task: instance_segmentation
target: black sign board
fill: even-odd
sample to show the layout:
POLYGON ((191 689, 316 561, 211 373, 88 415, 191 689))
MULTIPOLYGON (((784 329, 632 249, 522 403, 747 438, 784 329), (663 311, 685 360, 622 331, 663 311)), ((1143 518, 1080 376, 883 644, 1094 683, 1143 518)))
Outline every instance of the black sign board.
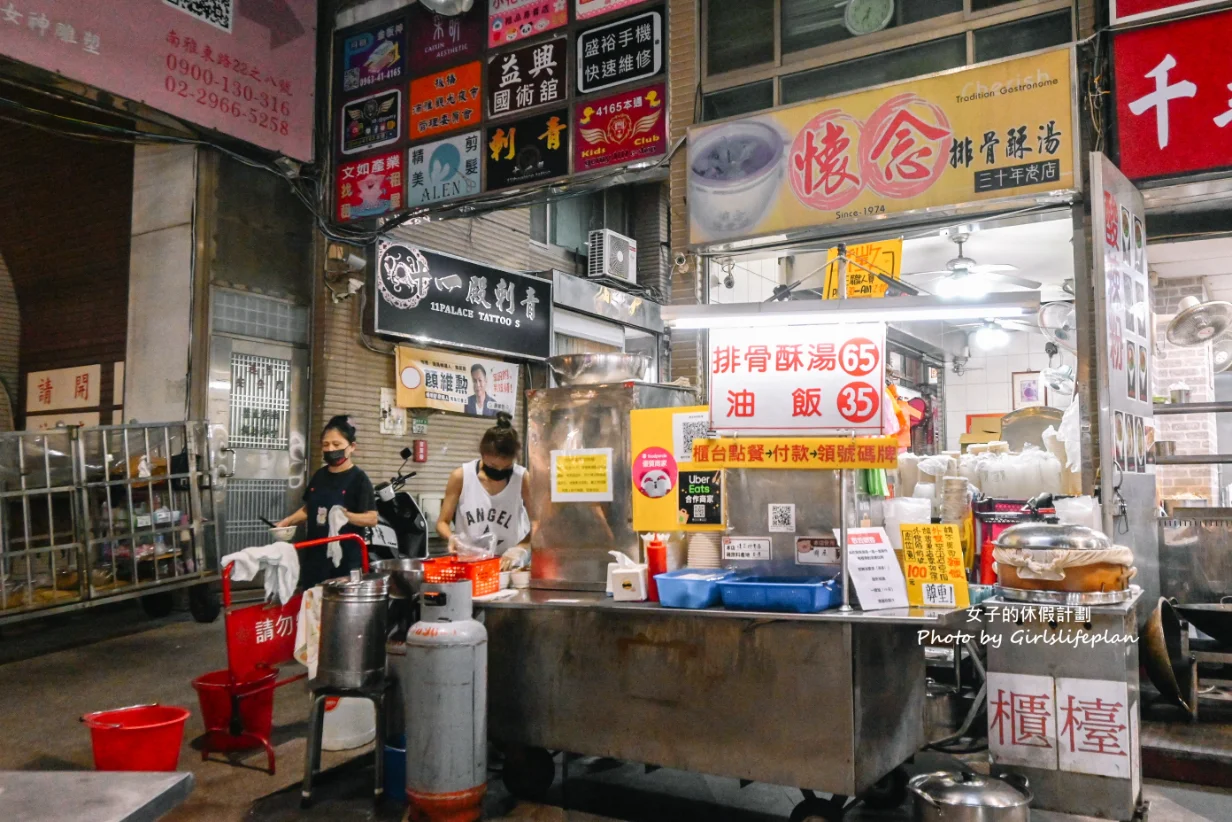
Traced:
POLYGON ((681 471, 679 475, 678 490, 678 509, 682 517, 682 525, 723 525, 722 498, 722 470, 718 471, 681 471))
POLYGON ((402 134, 403 107, 401 89, 390 89, 345 103, 342 108, 340 127, 341 152, 345 155, 373 149, 398 142, 402 134))
POLYGON ((577 35, 577 86, 579 93, 586 94, 622 84, 655 76, 662 70, 664 50, 663 44, 662 15, 659 11, 650 11, 583 31, 577 35))
POLYGON ((552 282, 529 274, 512 272, 445 255, 424 251, 402 241, 383 239, 378 242, 375 278, 377 295, 374 311, 375 333, 524 359, 545 359, 551 354, 552 282))
POLYGON ((536 182, 569 174, 569 160, 568 109, 560 109, 490 127, 486 129, 485 190, 492 191, 536 182))
POLYGON ((562 37, 489 57, 487 72, 487 111, 489 117, 499 117, 528 110, 546 104, 560 104, 567 96, 567 38, 562 37))
POLYGON ((395 18, 385 18, 379 23, 367 25, 344 35, 338 41, 337 63, 341 71, 341 90, 347 96, 406 79, 407 41, 406 24, 400 16, 395 18))

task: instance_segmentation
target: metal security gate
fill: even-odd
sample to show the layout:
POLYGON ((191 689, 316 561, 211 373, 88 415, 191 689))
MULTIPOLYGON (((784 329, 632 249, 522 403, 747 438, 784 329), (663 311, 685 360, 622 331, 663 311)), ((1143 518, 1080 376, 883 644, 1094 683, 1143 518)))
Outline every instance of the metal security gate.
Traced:
POLYGON ((0 434, 0 623, 89 606, 100 601, 148 595, 209 582, 218 578, 219 554, 210 484, 208 425, 203 422, 63 428, 47 431, 0 434))

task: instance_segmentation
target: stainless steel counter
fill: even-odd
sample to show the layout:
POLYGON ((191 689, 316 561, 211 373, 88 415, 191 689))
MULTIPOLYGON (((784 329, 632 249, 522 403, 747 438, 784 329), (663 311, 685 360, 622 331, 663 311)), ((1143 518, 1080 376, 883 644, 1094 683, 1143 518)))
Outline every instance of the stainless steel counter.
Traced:
POLYGON ((962 623, 966 612, 962 610, 918 608, 914 607, 865 612, 859 610, 844 612, 834 609, 814 614, 727 610, 719 607, 699 610, 665 608, 657 603, 617 601, 603 593, 588 591, 570 591, 530 589, 521 591, 512 598, 487 602, 476 601, 476 607, 483 609, 552 607, 557 608, 587 608, 632 613, 655 613, 674 616, 706 617, 749 620, 857 623, 888 625, 906 625, 921 629, 939 628, 962 623))
POLYGON ((965 612, 910 609, 864 613, 831 611, 812 615, 663 608, 656 604, 615 602, 600 593, 529 590, 509 600, 480 603, 489 634, 489 726, 491 738, 507 744, 599 756, 846 795, 860 795, 918 751, 924 742, 925 662, 916 631, 962 623, 965 612))
POLYGON ((90 820, 94 822, 153 822, 183 803, 194 786, 194 775, 189 772, 161 773, 73 771, 43 772, 21 771, 0 771, 0 818, 6 822, 61 822, 65 820, 90 820))

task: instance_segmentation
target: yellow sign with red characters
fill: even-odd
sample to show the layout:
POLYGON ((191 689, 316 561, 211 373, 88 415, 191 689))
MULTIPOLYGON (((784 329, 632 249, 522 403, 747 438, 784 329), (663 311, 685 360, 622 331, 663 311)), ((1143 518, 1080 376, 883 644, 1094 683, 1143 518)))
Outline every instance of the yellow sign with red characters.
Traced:
POLYGON ((868 222, 904 212, 1078 189, 1075 173, 1076 122, 1072 83, 1074 50, 1070 46, 844 95, 816 100, 747 117, 688 129, 688 203, 691 245, 706 245, 832 225, 868 222))
POLYGON ((891 469, 897 467, 897 437, 750 437, 695 440, 693 444, 693 464, 700 469, 726 467, 749 468, 834 470, 845 469, 891 469))
POLYGON ((907 584, 908 601, 910 605, 928 607, 968 608, 970 604, 960 533, 957 525, 904 524, 900 526, 903 549, 902 562, 907 584))
POLYGON ((633 528, 640 532, 717 532, 725 530, 722 475, 716 476, 715 468, 724 467, 693 462, 694 443, 704 440, 709 428, 708 406, 633 410, 630 414, 631 426, 633 528))
MULTIPOLYGON (((899 239, 848 246, 845 254, 849 261, 847 267, 847 298, 876 298, 885 297, 889 286, 875 275, 882 274, 894 280, 900 279, 901 272, 903 240, 899 239)), ((839 299, 838 248, 830 248, 828 252, 824 292, 824 298, 830 300, 839 299)))

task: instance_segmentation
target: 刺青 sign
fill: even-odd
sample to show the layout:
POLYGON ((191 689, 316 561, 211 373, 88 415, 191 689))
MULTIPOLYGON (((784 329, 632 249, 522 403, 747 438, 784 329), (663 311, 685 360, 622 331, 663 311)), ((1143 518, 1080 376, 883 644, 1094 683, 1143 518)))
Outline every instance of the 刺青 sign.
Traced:
POLYGON ((1232 35, 1232 10, 1138 29, 1113 36, 1114 84, 1119 169, 1131 179, 1200 172, 1232 165, 1232 75, 1224 50, 1227 39, 1232 35))
POLYGON ((559 37, 548 41, 493 55, 488 58, 487 79, 487 111, 489 117, 499 117, 528 110, 543 105, 560 102, 567 95, 567 38, 559 37))
POLYGON ((747 238, 835 223, 853 222, 932 207, 1075 189, 1072 81, 1074 51, 1068 47, 807 103, 745 118, 688 130, 688 197, 691 243, 695 245, 747 238))
POLYGON ((51 0, 14 0, 0 5, 0 54, 144 104, 184 120, 300 160, 313 160, 313 137, 317 4, 315 0, 280 0, 276 2, 200 2, 196 0, 79 0, 70 3, 51 0))
POLYGON ((667 132, 664 84, 659 84, 652 87, 623 92, 612 96, 577 104, 575 108, 576 137, 574 143, 574 172, 579 173, 656 157, 666 153, 667 132))
POLYGON ((448 255, 425 251, 404 242, 385 238, 378 241, 375 280, 374 326, 376 333, 470 350, 501 354, 526 359, 545 359, 551 352, 552 282, 534 275, 495 268, 448 255))
POLYGON ((567 175, 569 171, 568 130, 568 109, 560 109, 529 117, 488 127, 486 135, 485 190, 492 191, 537 182, 567 175))
POLYGON ((662 14, 657 10, 639 14, 583 31, 577 35, 577 88, 579 93, 586 94, 622 84, 652 77, 659 73, 663 66, 663 47, 662 14))
POLYGON ((745 328, 716 328, 709 330, 709 407, 711 428, 715 431, 756 434, 834 434, 842 432, 880 433, 883 427, 882 406, 885 387, 885 325, 881 323, 851 323, 745 328))

